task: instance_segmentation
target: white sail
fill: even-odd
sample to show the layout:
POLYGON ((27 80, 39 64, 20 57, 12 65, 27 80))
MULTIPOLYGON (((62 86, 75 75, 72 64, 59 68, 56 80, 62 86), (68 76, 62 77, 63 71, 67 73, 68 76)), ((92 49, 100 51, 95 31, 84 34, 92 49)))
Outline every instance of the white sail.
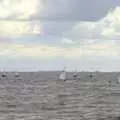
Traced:
POLYGON ((60 79, 63 80, 67 79, 66 78, 66 72, 64 71, 62 71, 60 75, 60 79))
POLYGON ((17 71, 15 74, 15 77, 19 77, 19 73, 17 71))
POLYGON ((120 77, 119 75, 117 79, 119 84, 120 84, 120 77))

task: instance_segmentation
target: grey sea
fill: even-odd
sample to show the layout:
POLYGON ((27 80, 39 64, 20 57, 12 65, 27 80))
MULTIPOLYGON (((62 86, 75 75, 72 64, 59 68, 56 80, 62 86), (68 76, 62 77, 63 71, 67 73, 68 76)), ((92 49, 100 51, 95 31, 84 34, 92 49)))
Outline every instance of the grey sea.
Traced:
POLYGON ((111 73, 113 72, 105 73, 97 72, 91 73, 87 72, 80 72, 78 79, 73 79, 71 73, 67 73, 67 80, 65 81, 59 80, 59 76, 60 72, 20 72, 19 75, 21 76, 14 76, 16 73, 12 72, 5 77, 0 77, 0 120, 120 120, 120 85, 117 80, 119 73, 111 73), (92 74, 92 78, 90 75, 92 74))

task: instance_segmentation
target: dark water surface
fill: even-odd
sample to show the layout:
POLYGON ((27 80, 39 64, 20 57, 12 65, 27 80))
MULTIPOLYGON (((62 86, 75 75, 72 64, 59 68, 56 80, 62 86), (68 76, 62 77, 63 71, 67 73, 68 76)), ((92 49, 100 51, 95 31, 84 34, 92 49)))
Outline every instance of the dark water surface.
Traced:
POLYGON ((120 115, 120 85, 118 84, 116 79, 118 75, 118 73, 93 73, 93 77, 91 79, 89 76, 90 73, 80 73, 80 79, 74 80, 70 79, 72 78, 69 72, 67 75, 68 80, 67 81, 63 81, 59 80, 59 72, 37 72, 35 73, 20 73, 20 77, 16 77, 15 78, 14 73, 8 73, 8 77, 4 78, 0 77, 0 120, 100 120, 104 119, 108 120, 112 120, 114 116, 115 117, 120 115), (109 79, 111 82, 112 80, 111 84, 108 84, 109 79))

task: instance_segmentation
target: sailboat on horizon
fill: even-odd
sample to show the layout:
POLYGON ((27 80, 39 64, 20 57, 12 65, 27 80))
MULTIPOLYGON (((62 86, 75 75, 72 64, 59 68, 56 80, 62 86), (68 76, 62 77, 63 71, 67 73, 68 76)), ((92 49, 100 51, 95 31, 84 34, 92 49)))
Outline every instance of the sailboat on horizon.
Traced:
POLYGON ((61 71, 59 78, 60 80, 64 80, 65 82, 66 78, 66 67, 64 65, 64 70, 61 71))

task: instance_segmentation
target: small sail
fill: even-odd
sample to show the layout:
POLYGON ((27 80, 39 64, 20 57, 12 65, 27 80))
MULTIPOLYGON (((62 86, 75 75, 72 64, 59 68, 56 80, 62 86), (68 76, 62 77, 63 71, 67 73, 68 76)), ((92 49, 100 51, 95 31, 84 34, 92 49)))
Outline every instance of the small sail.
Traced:
POLYGON ((66 72, 64 71, 62 71, 59 78, 62 80, 65 80, 66 78, 66 72))
POLYGON ((20 76, 18 72, 16 72, 14 76, 17 77, 19 77, 20 76))
POLYGON ((118 76, 117 81, 119 85, 120 83, 120 76, 118 76))

